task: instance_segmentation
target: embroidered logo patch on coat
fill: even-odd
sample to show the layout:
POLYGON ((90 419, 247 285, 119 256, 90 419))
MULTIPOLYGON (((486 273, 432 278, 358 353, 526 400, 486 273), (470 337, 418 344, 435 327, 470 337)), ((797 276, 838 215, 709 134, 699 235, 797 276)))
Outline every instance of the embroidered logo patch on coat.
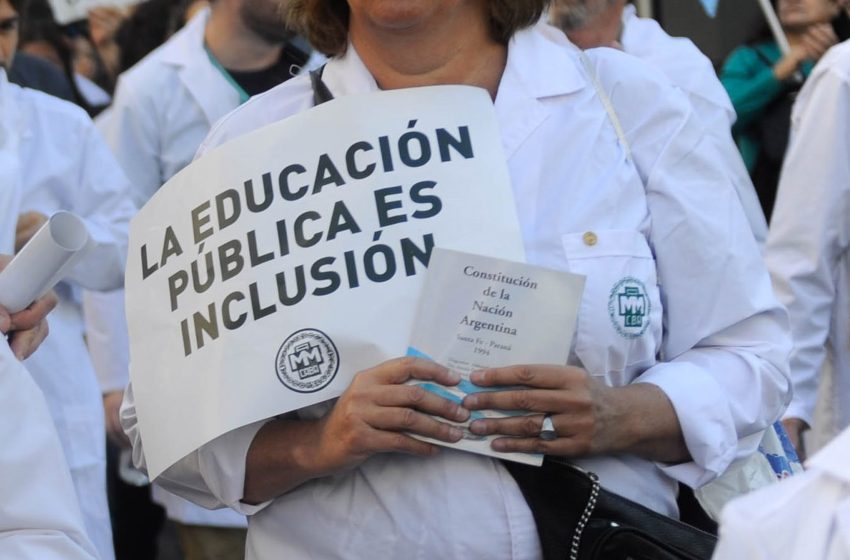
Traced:
POLYGON ((644 283, 633 277, 625 277, 616 284, 610 292, 608 309, 611 320, 618 333, 625 338, 638 338, 648 329, 651 304, 644 283))

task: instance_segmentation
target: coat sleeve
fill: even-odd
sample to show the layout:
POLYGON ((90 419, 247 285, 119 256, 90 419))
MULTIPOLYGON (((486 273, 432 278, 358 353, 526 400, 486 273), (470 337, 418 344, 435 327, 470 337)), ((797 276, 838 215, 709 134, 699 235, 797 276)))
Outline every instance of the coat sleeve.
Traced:
MULTIPOLYGON (((156 483, 165 489, 202 507, 209 509, 229 507, 245 515, 252 515, 265 508, 270 502, 257 505, 249 505, 242 502, 248 449, 257 433, 266 421, 260 421, 231 431, 209 442, 171 466, 156 478, 156 483)), ((132 383, 126 389, 120 415, 122 427, 132 443, 134 465, 143 472, 147 472, 143 446, 136 414, 132 383)))
POLYGON ((116 290, 105 292, 87 291, 83 292, 83 311, 87 345, 102 393, 124 390, 129 382, 129 337, 127 329, 124 301, 125 294, 124 290, 116 290))
POLYGON ((615 107, 643 107, 642 111, 618 111, 631 146, 635 165, 645 184, 650 227, 649 243, 654 253, 664 312, 660 361, 640 375, 635 381, 654 384, 667 395, 676 411, 693 462, 677 465, 659 465, 669 476, 695 488, 721 475, 733 460, 756 450, 760 434, 780 416, 790 397, 786 363, 790 345, 786 313, 774 297, 767 272, 727 170, 685 96, 648 68, 635 69, 637 76, 608 72, 604 59, 600 61, 600 73, 615 107), (631 81, 623 88, 622 80, 631 81))
POLYGON ((71 209, 85 220, 90 236, 89 243, 84 255, 68 274, 68 279, 81 287, 93 290, 110 290, 122 287, 127 253, 129 223, 136 211, 136 207, 129 198, 130 186, 126 176, 105 144, 100 134, 91 122, 86 119, 82 128, 79 163, 71 197, 71 209))
POLYGON ((836 266, 850 245, 850 158, 850 129, 846 124, 850 118, 850 85, 835 72, 828 71, 815 74, 806 86, 795 112, 791 143, 785 160, 765 256, 778 296, 788 309, 794 343, 791 359, 791 373, 795 394, 786 416, 799 418, 811 424, 817 397, 819 382, 836 294, 836 266))
POLYGON ((165 181, 160 155, 161 151, 161 141, 157 131, 161 129, 155 101, 143 93, 157 90, 148 86, 135 88, 134 84, 145 75, 135 74, 131 72, 119 80, 112 105, 98 122, 99 127, 105 138, 108 145, 132 183, 130 195, 135 205, 140 209, 165 181))

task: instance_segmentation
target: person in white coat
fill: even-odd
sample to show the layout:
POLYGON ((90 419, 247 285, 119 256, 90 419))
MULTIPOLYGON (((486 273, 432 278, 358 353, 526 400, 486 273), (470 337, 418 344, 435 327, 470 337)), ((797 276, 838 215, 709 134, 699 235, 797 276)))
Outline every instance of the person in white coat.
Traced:
MULTIPOLYGON (((538 391, 482 393, 459 408, 433 395, 414 396, 394 384, 412 376, 430 376, 448 384, 452 374, 427 361, 393 358, 359 374, 339 399, 232 431, 201 447, 158 477, 161 484, 207 507, 229 506, 250 515, 247 558, 539 558, 541 551, 532 514, 516 484, 498 461, 454 450, 441 450, 403 434, 412 431, 448 442, 461 437, 444 424, 428 420, 424 413, 460 421, 476 408, 534 409, 532 420, 471 424, 474 433, 507 435, 493 443, 499 451, 532 451, 565 457, 598 475, 604 487, 674 517, 676 480, 695 487, 714 479, 740 454, 752 453, 764 429, 777 419, 789 399, 785 358, 789 347, 784 311, 775 299, 756 244, 727 173, 704 147, 710 142, 686 98, 655 71, 612 49, 589 53, 603 89, 609 93, 625 133, 621 141, 579 56, 560 31, 536 23, 546 2, 424 0, 400 3, 351 0, 347 3, 313 2, 326 18, 296 0, 289 7, 302 10, 301 28, 320 30, 329 13, 347 24, 314 45, 333 56, 321 78, 335 97, 428 84, 460 83, 485 88, 494 100, 528 262, 587 276, 570 365, 506 368, 472 379, 482 385, 528 384, 538 391), (627 277, 651 303, 640 327, 630 333, 609 307, 609 300, 627 277), (550 415, 557 438, 548 441, 538 437, 545 412, 550 415), (505 14, 523 14, 505 24, 505 14)), ((311 108, 314 97, 309 78, 301 76, 249 102, 217 124, 200 153, 251 131, 311 108)), ((140 437, 131 385, 121 413, 139 467, 144 468, 144 443, 140 437)))
POLYGON ((102 558, 112 558, 112 541, 105 485, 105 463, 104 424, 100 392, 85 342, 80 289, 108 290, 123 286, 123 270, 126 257, 128 223, 136 210, 129 198, 127 179, 85 113, 72 104, 36 91, 11 86, 17 99, 23 126, 20 154, 22 177, 21 215, 18 220, 16 247, 22 247, 50 215, 59 210, 70 210, 85 220, 90 236, 89 249, 56 289, 61 301, 50 319, 52 336, 25 364, 44 393, 60 437, 80 501, 89 537, 95 543, 102 558))
POLYGON ((794 343, 790 364, 795 394, 783 421, 794 442, 800 442, 802 432, 812 425, 824 364, 831 363, 834 387, 826 397, 838 431, 850 425, 850 352, 846 343, 850 338, 850 235, 850 168, 847 163, 850 149, 850 73, 850 43, 845 42, 831 49, 816 66, 799 95, 792 114, 791 139, 784 163, 765 255, 777 295, 789 312, 794 343))
MULTIPOLYGON (((86 535, 78 502, 59 440, 42 394, 19 360, 29 356, 44 339, 47 332, 46 314, 56 305, 56 296, 50 293, 19 313, 11 314, 0 305, 0 389, 0 491, 0 558, 20 560, 96 560, 99 556, 86 535)), ((19 211, 21 170, 18 155, 19 112, 6 77, 5 69, 0 68, 0 225, 0 270, 6 265, 14 244, 14 225, 19 211)))
POLYGON ((733 501, 724 509, 719 531, 719 541, 712 560, 845 560, 850 558, 850 472, 847 467, 850 462, 850 429, 846 429, 824 448, 808 460, 806 472, 733 501))
MULTIPOLYGON (((87 533, 102 559, 113 558, 113 549, 105 487, 105 449, 103 435, 104 427, 100 394, 84 340, 83 321, 79 289, 108 290, 122 286, 126 256, 128 222, 136 210, 128 196, 129 186, 125 176, 86 114, 74 105, 39 92, 8 83, 9 94, 17 106, 13 116, 16 120, 21 191, 15 241, 16 248, 23 246, 51 214, 59 210, 70 210, 85 220, 89 235, 87 251, 56 289, 61 301, 49 320, 53 335, 25 364, 45 396, 59 436, 83 514, 87 533)), ((15 33, 3 47, 3 64, 10 67, 15 51, 15 33)), ((18 15, 9 0, 0 0, 0 20, 18 15)))
POLYGON ((638 17, 634 6, 623 0, 554 0, 550 6, 548 21, 565 32, 573 43, 584 49, 604 46, 617 48, 648 63, 663 73, 670 81, 687 95, 695 110, 715 140, 718 157, 722 159, 739 196, 752 231, 761 247, 765 244, 767 233, 767 223, 748 172, 731 134, 736 115, 729 96, 719 80, 711 62, 688 38, 669 36, 655 20, 638 17))
MULTIPOLYGON (((254 95, 293 76, 302 67, 314 64, 310 49, 282 24, 278 3, 268 0, 214 0, 209 8, 202 11, 163 45, 119 77, 113 106, 98 119, 98 125, 110 147, 133 183, 132 199, 140 208, 168 180, 191 161, 198 147, 214 123, 254 95)), ((122 293, 86 293, 85 302, 89 330, 104 335, 94 338, 90 347, 101 379, 108 427, 114 442, 123 437, 118 424, 118 409, 129 374, 128 346, 122 293)), ((210 545, 220 549, 227 543, 241 556, 244 543, 245 517, 232 511, 208 511, 154 487, 153 498, 165 507, 169 518, 178 522, 185 551, 191 559, 196 557, 192 551, 210 545), (228 536, 227 529, 215 532, 222 541, 211 541, 203 527, 242 528, 240 534, 228 536)), ((209 553, 199 552, 197 557, 209 557, 209 553)))

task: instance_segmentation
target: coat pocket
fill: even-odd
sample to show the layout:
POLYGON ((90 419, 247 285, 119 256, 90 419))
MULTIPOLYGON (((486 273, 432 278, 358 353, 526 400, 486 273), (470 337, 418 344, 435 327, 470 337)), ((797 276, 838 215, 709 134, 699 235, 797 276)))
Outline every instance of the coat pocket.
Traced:
POLYGON ((605 377, 609 385, 618 386, 627 384, 639 373, 655 363, 662 336, 662 308, 654 258, 644 235, 635 230, 598 230, 561 235, 569 271, 586 276, 585 289, 580 307, 576 332, 575 355, 590 375, 605 377))

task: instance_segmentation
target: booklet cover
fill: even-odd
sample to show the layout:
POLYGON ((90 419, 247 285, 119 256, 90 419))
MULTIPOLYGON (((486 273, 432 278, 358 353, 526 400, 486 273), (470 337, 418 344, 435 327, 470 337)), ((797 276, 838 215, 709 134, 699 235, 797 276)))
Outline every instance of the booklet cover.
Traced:
MULTIPOLYGON (((467 394, 494 389, 478 387, 469 381, 469 373, 479 369, 525 364, 566 364, 574 332, 585 279, 580 275, 483 256, 436 248, 432 254, 407 354, 433 360, 461 374, 462 380, 458 386, 447 387, 431 382, 411 381, 459 404, 467 394)), ((478 436, 464 429, 464 439, 454 445, 423 438, 432 443, 532 465, 542 465, 543 455, 517 453, 500 453, 492 450, 490 443, 495 438, 478 436)), ((486 417, 494 418, 526 414, 526 411, 493 411, 473 411, 469 422, 486 417)))

